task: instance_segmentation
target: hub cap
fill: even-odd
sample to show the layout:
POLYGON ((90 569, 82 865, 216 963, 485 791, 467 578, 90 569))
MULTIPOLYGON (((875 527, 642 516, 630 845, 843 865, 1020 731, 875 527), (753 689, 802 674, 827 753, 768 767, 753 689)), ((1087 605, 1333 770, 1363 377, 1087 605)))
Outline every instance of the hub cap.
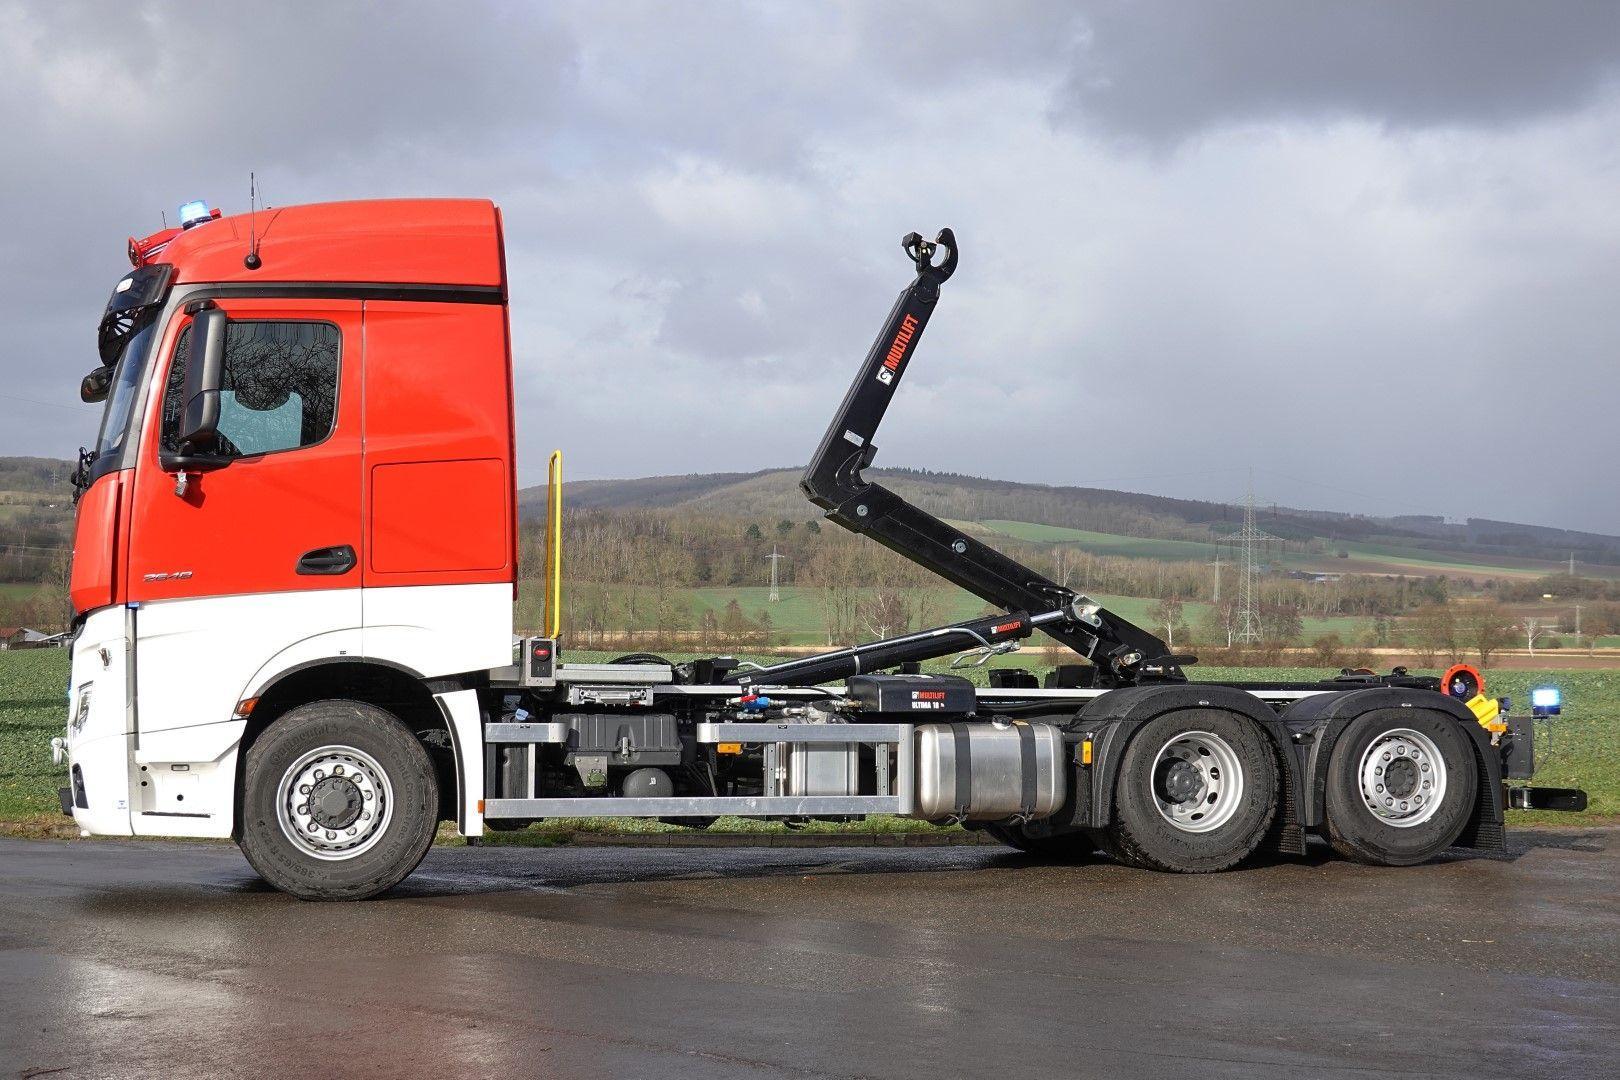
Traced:
POLYGON ((1210 732, 1192 731, 1177 735, 1160 750, 1154 761, 1152 781, 1154 801, 1162 817, 1179 830, 1191 833, 1209 832, 1227 823, 1237 811, 1243 792, 1244 777, 1236 753, 1224 739, 1210 732))
POLYGON ((325 860, 341 860, 355 857, 375 844, 384 833, 392 812, 392 791, 386 774, 372 756, 352 747, 332 745, 314 749, 297 760, 284 774, 277 791, 278 819, 283 832, 302 852, 325 860))
POLYGON ((1385 732, 1373 741, 1363 754, 1359 769, 1360 790, 1365 805, 1379 819, 1393 826, 1403 828, 1419 825, 1433 817, 1443 801, 1447 780, 1445 764, 1435 743, 1427 736, 1414 730, 1401 728, 1385 732))

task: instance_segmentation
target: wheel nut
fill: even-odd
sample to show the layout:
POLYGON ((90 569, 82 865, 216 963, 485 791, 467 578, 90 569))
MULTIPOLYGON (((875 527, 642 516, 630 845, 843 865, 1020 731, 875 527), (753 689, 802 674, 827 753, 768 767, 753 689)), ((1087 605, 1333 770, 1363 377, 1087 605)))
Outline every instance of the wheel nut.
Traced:
POLYGON ((336 765, 333 769, 333 776, 340 776, 344 774, 344 767, 341 765, 336 765))
POLYGON ((316 769, 313 774, 315 779, 318 781, 325 778, 325 772, 321 769, 316 769))
POLYGON ((329 831, 325 833, 325 838, 329 841, 336 839, 336 835, 333 831, 329 831))
POLYGON ((311 788, 309 784, 299 785, 299 793, 306 795, 310 794, 311 788))
POLYGON ((295 812, 301 815, 307 815, 309 811, 307 803, 298 805, 295 809, 295 812))

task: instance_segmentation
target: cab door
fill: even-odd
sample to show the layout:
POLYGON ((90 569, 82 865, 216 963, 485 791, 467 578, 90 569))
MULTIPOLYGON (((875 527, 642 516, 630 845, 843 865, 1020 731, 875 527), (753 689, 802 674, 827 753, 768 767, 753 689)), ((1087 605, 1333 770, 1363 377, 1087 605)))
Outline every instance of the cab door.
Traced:
POLYGON ((361 617, 361 411, 362 309, 359 301, 228 299, 217 301, 228 317, 217 451, 224 464, 179 480, 161 467, 161 451, 176 449, 184 369, 190 341, 190 318, 180 314, 164 335, 148 398, 131 508, 127 575, 129 599, 136 604, 137 728, 143 747, 154 732, 230 720, 248 682, 266 666, 293 666, 301 650, 332 655, 358 646, 361 617))

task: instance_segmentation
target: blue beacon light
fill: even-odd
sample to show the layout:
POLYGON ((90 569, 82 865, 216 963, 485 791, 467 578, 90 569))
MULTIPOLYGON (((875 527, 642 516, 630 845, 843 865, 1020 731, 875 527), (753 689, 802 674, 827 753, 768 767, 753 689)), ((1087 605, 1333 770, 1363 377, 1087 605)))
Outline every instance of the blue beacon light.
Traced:
POLYGON ((179 217, 182 228, 189 228, 209 220, 212 215, 206 201, 192 201, 181 205, 179 209, 179 217))

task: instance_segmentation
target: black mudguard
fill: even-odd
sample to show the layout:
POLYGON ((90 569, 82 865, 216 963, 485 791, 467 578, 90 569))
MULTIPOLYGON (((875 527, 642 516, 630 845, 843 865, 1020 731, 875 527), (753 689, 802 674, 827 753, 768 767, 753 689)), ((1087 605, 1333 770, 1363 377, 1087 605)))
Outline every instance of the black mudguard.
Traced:
POLYGON ((1479 779, 1476 806, 1456 845, 1497 853, 1505 849, 1502 771, 1499 753, 1490 743, 1490 735, 1463 704, 1450 696, 1432 691, 1394 687, 1372 687, 1366 689, 1318 695, 1299 700, 1283 712, 1280 719, 1301 756, 1302 775, 1308 779, 1299 802, 1304 826, 1315 829, 1325 825, 1326 774, 1335 744, 1351 722, 1364 713, 1380 709, 1413 708, 1442 713, 1454 719, 1466 733, 1474 749, 1479 779))
POLYGON ((1254 720, 1269 737, 1276 752, 1282 784, 1276 821, 1266 846, 1285 853, 1304 854, 1305 846, 1304 822, 1301 816, 1301 758, 1282 719, 1265 703, 1241 689, 1216 685, 1191 683, 1146 685, 1116 689, 1091 700, 1067 728, 1078 737, 1092 740, 1092 762, 1090 767, 1076 763, 1071 825, 1082 828, 1102 828, 1112 821, 1115 783, 1126 746, 1142 725, 1168 712, 1185 709, 1214 708, 1239 714, 1254 720))

